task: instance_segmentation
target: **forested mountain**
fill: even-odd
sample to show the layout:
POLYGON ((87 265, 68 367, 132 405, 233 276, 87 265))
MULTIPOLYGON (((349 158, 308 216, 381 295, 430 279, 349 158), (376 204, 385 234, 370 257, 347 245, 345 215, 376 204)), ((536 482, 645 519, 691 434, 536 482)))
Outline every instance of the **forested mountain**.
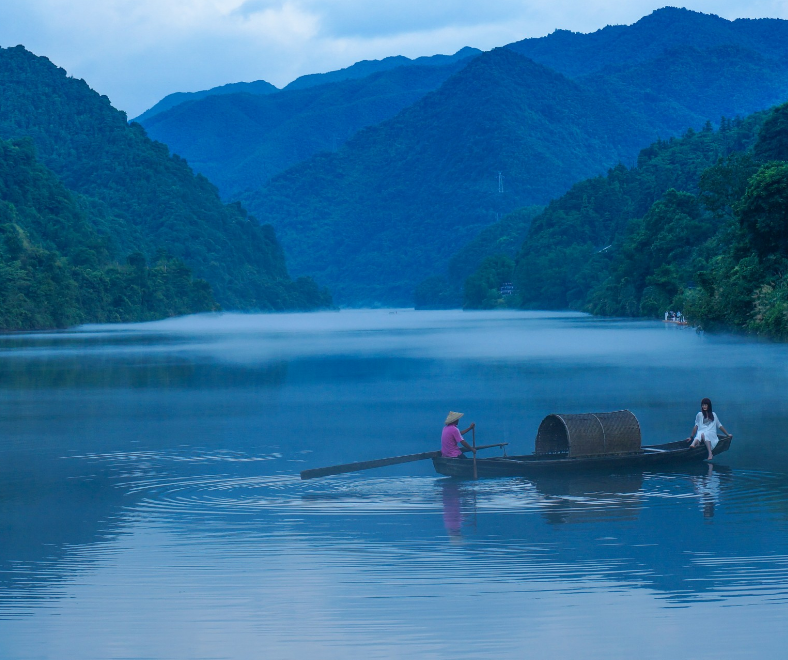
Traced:
MULTIPOLYGON (((506 46, 593 89, 613 94, 613 100, 643 114, 662 138, 691 126, 700 127, 707 119, 749 113, 785 99, 785 64, 788 59, 788 28, 785 21, 773 19, 728 21, 719 17, 666 6, 630 26, 609 26, 590 35, 559 30, 543 38, 530 38, 506 46)), ((263 96, 277 90, 265 81, 231 84, 191 94, 172 94, 137 118, 154 138, 164 142, 217 185, 225 197, 262 184, 275 173, 322 150, 334 150, 361 127, 381 122, 436 87, 444 79, 437 75, 420 80, 416 75, 331 90, 327 93, 259 103, 235 94, 240 91, 263 96), (231 98, 214 103, 183 105, 166 117, 153 117, 184 101, 229 94, 231 98), (289 112, 290 120, 283 120, 280 112, 289 112)), ((448 66, 478 56, 481 51, 466 47, 452 56, 439 55, 412 59, 401 56, 359 62, 342 70, 302 76, 284 88, 288 91, 365 78, 407 66, 448 66)))
POLYGON ((689 320, 704 328, 733 327, 788 340, 788 103, 774 110, 759 128, 757 141, 752 149, 732 153, 701 173, 695 194, 668 190, 642 217, 631 220, 611 256, 609 275, 589 296, 587 308, 597 314, 659 317, 668 309, 681 310, 689 320))
POLYGON ((612 167, 618 162, 633 163, 643 144, 682 132, 691 124, 700 129, 708 119, 762 108, 788 97, 788 70, 754 52, 731 46, 702 51, 683 48, 664 53, 654 60, 572 80, 503 48, 477 57, 437 90, 390 120, 358 134, 338 154, 322 154, 278 176, 258 192, 242 197, 253 212, 264 215, 277 229, 295 272, 312 274, 325 280, 344 303, 404 303, 421 278, 445 273, 449 257, 499 215, 525 205, 543 204, 565 192, 574 182, 612 167), (503 193, 498 193, 497 172, 503 173, 503 193))
POLYGON ((257 189, 278 173, 318 152, 335 150, 360 129, 392 117, 440 85, 464 65, 463 61, 439 66, 400 66, 359 78, 351 77, 345 80, 317 86, 307 86, 264 96, 246 94, 212 96, 195 103, 182 104, 142 122, 150 136, 167 144, 173 152, 185 157, 190 165, 217 185, 225 199, 248 189, 257 189))
MULTIPOLYGON (((714 107, 725 114, 749 113, 765 104, 774 105, 788 97, 784 68, 776 62, 738 46, 720 46, 702 52, 693 47, 676 47, 664 52, 662 56, 633 66, 608 67, 604 74, 592 74, 578 79, 581 83, 609 94, 621 105, 668 126, 703 126, 704 108, 714 107), (688 87, 694 92, 687 94, 688 87)), ((512 260, 526 236, 528 225, 519 222, 523 212, 519 211, 484 230, 470 245, 476 253, 490 258, 485 268, 477 270, 483 260, 476 260, 468 272, 459 272, 453 264, 469 262, 465 248, 451 258, 447 276, 433 276, 416 289, 415 302, 418 307, 468 306, 488 308, 502 303, 498 290, 501 282, 512 280, 514 265, 512 260), (463 291, 466 278, 476 270, 472 284, 463 291), (512 242, 517 242, 518 248, 511 249, 512 242), (507 222, 515 222, 514 226, 507 226, 507 222)), ((552 306, 556 303, 545 300, 542 304, 552 306)), ((528 208, 528 218, 535 216, 528 208)), ((700 164, 711 165, 708 160, 700 164)))
POLYGON ((583 85, 609 95, 613 102, 647 118, 657 131, 654 137, 664 138, 679 134, 689 127, 701 128, 709 118, 716 122, 722 116, 731 117, 748 115, 788 100, 788 79, 785 62, 767 58, 754 51, 733 45, 725 45, 702 50, 689 46, 675 47, 646 62, 609 67, 602 73, 591 74, 577 79, 583 85))
POLYGON ((758 113, 743 120, 724 121, 716 132, 710 125, 700 132, 689 131, 683 138, 657 142, 642 152, 635 168, 616 167, 605 176, 580 182, 534 219, 529 233, 514 263, 503 255, 488 260, 466 281, 465 306, 486 308, 515 303, 527 308, 580 309, 606 315, 660 317, 668 310, 682 311, 688 319, 705 327, 736 327, 782 338, 788 337, 788 156, 788 103, 769 113, 758 113), (514 276, 516 295, 504 301, 497 293, 497 287, 514 276))
POLYGON ((320 154, 280 175, 258 192, 241 198, 253 212, 272 221, 288 253, 293 271, 312 274, 328 284, 342 303, 409 303, 415 284, 426 276, 444 270, 448 257, 496 219, 495 215, 524 205, 547 202, 582 177, 598 171, 602 163, 612 164, 650 140, 651 130, 644 121, 562 76, 504 48, 480 55, 436 90, 388 121, 360 132, 336 153, 320 154), (502 189, 497 177, 503 171, 502 189))
MULTIPOLYGON (((459 308, 464 305, 464 289, 467 278, 477 272, 484 261, 492 258, 495 264, 508 264, 508 278, 496 270, 494 278, 491 308, 499 303, 499 289, 502 283, 510 280, 513 267, 513 259, 517 254, 528 234, 532 220, 544 209, 540 205, 518 209, 485 228, 472 240, 450 258, 446 274, 429 277, 418 285, 414 294, 414 302, 417 309, 459 308)), ((473 304, 477 308, 485 305, 473 304)))
MULTIPOLYGON (((324 73, 308 74, 294 80, 282 89, 290 91, 304 89, 316 86, 367 77, 374 74, 406 66, 444 66, 451 65, 461 60, 478 55, 482 52, 476 48, 465 47, 453 55, 440 55, 428 56, 411 59, 404 56, 393 56, 378 60, 364 60, 342 69, 324 73)), ((280 91, 277 87, 263 80, 249 82, 237 82, 195 92, 178 92, 170 94, 133 120, 146 125, 146 120, 179 104, 198 100, 207 96, 241 94, 266 95, 280 91)))
POLYGON ((154 116, 180 104, 196 101, 209 96, 235 94, 267 95, 280 91, 277 87, 263 80, 256 81, 231 83, 205 90, 194 92, 176 92, 168 95, 133 120, 144 125, 144 121, 154 116))
POLYGON ((636 167, 630 169, 620 164, 606 175, 576 183, 566 194, 555 200, 533 221, 529 234, 518 255, 516 281, 523 305, 527 307, 558 309, 582 309, 585 305, 589 294, 604 278, 616 241, 622 237, 631 219, 642 217, 655 202, 670 189, 697 194, 699 180, 702 172, 733 152, 745 150, 755 142, 763 116, 758 114, 736 122, 725 121, 720 130, 714 131, 710 126, 699 132, 690 131, 683 138, 657 142, 641 152, 636 167))
MULTIPOLYGON (((448 257, 498 217, 525 205, 543 204, 566 191, 577 180, 606 171, 618 162, 633 164, 643 144, 681 134, 689 125, 698 130, 710 119, 747 114, 788 99, 788 21, 737 21, 666 7, 629 26, 609 27, 589 35, 559 31, 541 39, 529 39, 456 64, 458 71, 431 94, 424 93, 442 82, 435 73, 422 85, 416 78, 425 67, 394 68, 399 58, 359 63, 345 70, 296 80, 289 89, 352 74, 363 78, 310 88, 308 96, 287 96, 287 91, 263 97, 236 95, 206 99, 172 109, 148 121, 149 131, 219 184, 222 194, 242 198, 251 210, 275 225, 295 272, 323 277, 345 304, 406 304, 421 278, 447 273, 448 257), (360 126, 370 126, 341 146, 360 126), (498 193, 498 172, 503 178, 503 193, 498 193), (526 54, 533 62, 518 58, 512 54, 526 54), (255 193, 238 193, 262 185, 255 193)), ((457 301, 458 286, 445 281, 457 301)))
POLYGON ((55 173, 66 188, 79 194, 78 201, 96 232, 105 239, 110 258, 125 261, 125 255, 139 251, 149 260, 164 250, 194 270, 196 277, 207 279, 219 303, 224 307, 246 309, 282 309, 305 308, 330 304, 328 295, 307 278, 292 282, 285 269, 284 255, 271 227, 258 224, 239 204, 222 205, 214 186, 201 176, 196 176, 180 157, 170 156, 166 146, 149 139, 140 125, 127 123, 125 114, 112 108, 108 99, 91 90, 84 81, 72 79, 47 59, 35 56, 20 46, 0 50, 0 137, 7 139, 31 137, 40 161, 55 173))
POLYGON ((507 47, 570 77, 578 77, 601 71, 607 67, 619 68, 622 64, 636 65, 662 56, 665 51, 678 47, 705 50, 725 46, 736 46, 756 52, 769 59, 784 62, 788 56, 788 21, 777 19, 740 19, 729 21, 718 16, 672 7, 665 7, 655 11, 632 25, 608 26, 595 32, 586 34, 560 30, 542 38, 530 38, 511 44, 507 47))
POLYGON ((138 252, 130 254, 120 265, 111 259, 108 238, 100 236, 73 194, 66 189, 53 173, 35 160, 32 140, 26 139, 13 143, 0 140, 0 304, 0 330, 26 330, 68 326, 88 322, 140 321, 217 309, 210 287, 204 280, 193 280, 189 269, 180 261, 162 252, 156 255, 149 267, 144 256, 138 252))

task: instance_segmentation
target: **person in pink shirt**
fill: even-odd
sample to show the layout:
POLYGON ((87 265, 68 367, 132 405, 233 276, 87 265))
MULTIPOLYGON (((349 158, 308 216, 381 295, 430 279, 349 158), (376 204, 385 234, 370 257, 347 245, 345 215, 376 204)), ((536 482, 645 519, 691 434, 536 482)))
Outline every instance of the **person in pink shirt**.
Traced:
POLYGON ((475 452, 475 450, 461 436, 476 427, 474 422, 469 427, 462 431, 458 430, 458 425, 459 419, 465 414, 456 412, 450 411, 445 421, 441 439, 441 455, 445 457, 459 457, 464 458, 463 453, 460 446, 475 452))

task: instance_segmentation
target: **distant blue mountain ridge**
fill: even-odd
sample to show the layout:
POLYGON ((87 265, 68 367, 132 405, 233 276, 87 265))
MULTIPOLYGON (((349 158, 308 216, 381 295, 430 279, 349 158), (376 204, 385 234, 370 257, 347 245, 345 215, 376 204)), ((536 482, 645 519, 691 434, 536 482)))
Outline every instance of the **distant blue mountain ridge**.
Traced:
MULTIPOLYGON (((339 71, 301 76, 280 92, 267 82, 235 83, 195 93, 170 95, 137 118, 151 137, 165 143, 218 186, 221 195, 227 200, 264 185, 271 177, 321 151, 337 150, 360 129, 388 120, 436 88, 482 51, 465 47, 452 56, 440 55, 411 59, 400 56, 357 63, 339 71)), ((730 21, 714 16, 666 6, 630 26, 610 26, 589 34, 557 30, 546 37, 526 39, 505 47, 591 87, 607 87, 616 102, 662 120, 651 137, 666 136, 722 115, 746 114, 782 100, 780 85, 775 83, 788 60, 786 22, 776 19, 730 21), (724 47, 737 56, 726 58, 728 65, 751 76, 751 80, 728 99, 719 79, 732 75, 716 76, 713 68, 696 67, 693 58, 709 60, 701 53, 724 47), (687 94, 682 83, 685 75, 695 78, 693 93, 687 94), (667 66, 672 71, 672 79, 659 70, 667 66), (709 107, 711 90, 719 96, 709 107), (742 57, 743 67, 731 61, 742 57), (765 85, 773 87, 771 92, 762 89, 765 85)))
POLYGON ((150 137, 167 144, 173 152, 184 156, 193 168, 211 180, 225 199, 231 199, 244 191, 257 189, 275 175, 319 152, 336 150, 361 129, 389 119, 441 85, 445 80, 465 66, 467 59, 448 64, 427 66, 411 65, 382 70, 360 78, 353 78, 265 95, 239 94, 216 95, 177 105, 142 122, 150 137))
MULTIPOLYGON (((303 89, 339 81, 362 78, 380 72, 404 66, 444 66, 479 54, 483 51, 466 46, 453 55, 441 55, 427 56, 411 59, 404 56, 393 56, 378 60, 364 60, 342 69, 325 73, 307 74, 294 80, 281 90, 303 89)), ((280 91, 277 87, 263 80, 251 82, 241 82, 231 83, 205 90, 194 92, 175 92, 167 96, 133 120, 142 123, 156 115, 180 104, 201 99, 210 96, 237 94, 267 95, 280 91)))
POLYGON ((319 74, 308 74, 300 77, 288 84, 283 90, 303 89, 308 87, 346 80, 366 77, 373 74, 403 66, 446 66, 468 58, 477 56, 484 51, 466 46, 452 55, 441 55, 425 56, 412 59, 402 56, 392 56, 379 60, 363 60, 343 69, 319 74))
POLYGON ((231 94, 239 94, 266 95, 280 91, 277 87, 263 80, 252 82, 241 82, 231 83, 205 90, 194 92, 177 92, 170 94, 137 117, 133 121, 141 123, 156 115, 181 104, 199 100, 208 96, 231 94))
MULTIPOLYGON (((579 33, 558 29, 546 37, 526 39, 510 44, 506 47, 571 77, 583 76, 609 67, 629 65, 657 57, 671 47, 689 45, 699 48, 732 45, 748 48, 768 57, 784 60, 786 56, 784 22, 779 19, 739 19, 729 21, 718 16, 672 7, 663 7, 630 26, 624 25, 608 26, 592 33, 579 33)), ((441 66, 481 54, 478 48, 464 47, 452 55, 436 55, 411 59, 404 56, 393 56, 378 60, 363 60, 340 70, 301 76, 283 88, 288 90, 299 89, 366 76, 401 66, 441 66)), ((264 95, 276 92, 278 88, 263 80, 252 82, 236 82, 196 92, 177 92, 169 95, 133 120, 140 123, 176 105, 213 95, 243 93, 264 95)))
POLYGON ((675 7, 664 7, 653 12, 631 25, 608 26, 593 33, 577 33, 559 29, 544 37, 524 39, 506 46, 518 53, 573 78, 599 72, 611 67, 627 67, 662 56, 666 51, 675 47, 693 47, 700 50, 729 45, 748 49, 784 64, 788 61, 788 22, 781 19, 738 19, 730 21, 712 14, 705 14, 675 7))
POLYGON ((499 217, 524 206, 549 203, 580 180, 602 174, 618 163, 635 164, 640 150, 659 138, 666 139, 720 120, 765 109, 788 99, 788 21, 730 21, 683 10, 664 9, 626 28, 605 29, 594 35, 558 33, 540 40, 540 55, 568 71, 573 58, 585 61, 572 67, 572 78, 521 54, 511 46, 476 57, 436 89, 390 119, 360 131, 338 152, 318 154, 271 179, 264 187, 241 198, 250 211, 274 224, 295 273, 311 274, 329 285, 337 301, 344 305, 407 304, 419 280, 446 273, 451 257, 499 217), (676 44, 676 34, 684 35, 688 42, 676 44), (619 50, 614 61, 608 52, 619 50), (504 179, 499 189, 498 172, 504 179))
POLYGON ((545 37, 520 41, 481 55, 474 51, 449 65, 439 58, 429 66, 398 66, 399 58, 360 63, 340 72, 303 77, 314 85, 260 96, 223 93, 180 105, 142 121, 150 136, 165 143, 218 186, 225 199, 241 199, 256 216, 275 225, 294 272, 315 275, 330 286, 342 304, 406 304, 420 279, 445 272, 450 257, 501 216, 523 206, 548 203, 581 179, 601 174, 621 161, 632 165, 642 147, 726 116, 745 115, 788 99, 788 20, 732 20, 670 7, 658 10, 629 26, 609 26, 589 35, 559 30, 545 37))

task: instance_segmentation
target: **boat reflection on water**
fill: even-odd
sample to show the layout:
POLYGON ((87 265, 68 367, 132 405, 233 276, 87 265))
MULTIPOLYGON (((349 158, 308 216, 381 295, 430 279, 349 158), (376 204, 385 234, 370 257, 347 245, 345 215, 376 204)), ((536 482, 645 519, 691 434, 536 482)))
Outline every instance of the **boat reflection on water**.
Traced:
MULTIPOLYGON (((649 508, 646 499, 695 497, 704 519, 711 521, 720 502, 722 489, 733 480, 733 473, 729 467, 710 464, 693 465, 663 472, 637 472, 571 474, 527 480, 519 478, 490 481, 486 484, 513 482, 530 487, 521 490, 521 497, 540 511, 542 519, 551 525, 624 521, 636 521, 644 508, 649 508)), ((478 501, 484 509, 487 502, 485 495, 492 495, 496 487, 487 485, 484 493, 479 494, 477 482, 448 478, 440 481, 444 526, 451 542, 458 542, 471 520, 476 528, 478 501)))
POLYGON ((476 492, 463 487, 462 482, 455 480, 443 480, 441 484, 441 490, 443 509, 443 522, 451 543, 461 543, 463 539, 462 531, 464 525, 476 523, 476 492))
POLYGON ((571 477, 548 477, 531 480, 543 503, 542 514, 547 523, 556 524, 610 520, 631 520, 637 518, 640 507, 639 494, 643 486, 644 478, 643 472, 636 473, 575 475, 571 477))
POLYGON ((712 519, 715 514, 715 507, 719 505, 721 489, 724 483, 731 481, 733 475, 730 467, 713 465, 709 463, 688 466, 670 471, 657 473, 647 472, 595 475, 578 475, 572 478, 537 479, 532 482, 548 507, 543 512, 544 517, 549 523, 586 522, 620 519, 635 519, 643 507, 643 498, 654 494, 643 491, 645 480, 684 483, 688 480, 705 519, 712 519))

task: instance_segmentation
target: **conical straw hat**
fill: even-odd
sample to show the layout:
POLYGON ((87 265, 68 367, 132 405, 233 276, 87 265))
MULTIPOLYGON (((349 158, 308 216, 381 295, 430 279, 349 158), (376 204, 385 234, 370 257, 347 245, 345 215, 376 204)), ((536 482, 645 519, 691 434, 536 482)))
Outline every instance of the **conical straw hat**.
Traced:
POLYGON ((464 414, 464 413, 450 411, 444 423, 446 425, 452 424, 460 419, 464 414))

